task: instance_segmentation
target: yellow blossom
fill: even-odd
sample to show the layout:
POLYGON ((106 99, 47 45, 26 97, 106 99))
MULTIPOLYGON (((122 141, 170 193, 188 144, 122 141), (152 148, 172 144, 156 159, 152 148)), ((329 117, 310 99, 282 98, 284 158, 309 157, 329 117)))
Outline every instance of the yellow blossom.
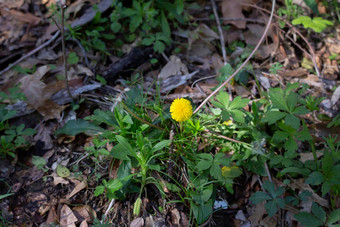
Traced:
POLYGON ((176 98, 172 103, 170 108, 170 112, 173 119, 178 122, 182 122, 187 120, 191 117, 193 113, 192 106, 189 100, 182 98, 176 98))
POLYGON ((229 121, 224 121, 223 124, 227 126, 231 125, 232 124, 232 120, 227 120, 229 121))

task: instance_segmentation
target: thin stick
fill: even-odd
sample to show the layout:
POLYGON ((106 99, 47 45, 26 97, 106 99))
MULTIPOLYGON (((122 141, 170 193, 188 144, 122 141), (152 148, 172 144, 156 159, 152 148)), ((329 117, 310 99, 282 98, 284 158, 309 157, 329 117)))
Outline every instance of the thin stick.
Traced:
POLYGON ((268 21, 267 25, 263 34, 256 46, 248 57, 236 71, 223 83, 213 92, 195 109, 194 114, 198 112, 208 100, 212 97, 223 87, 244 67, 255 53, 261 44, 265 37, 267 32, 268 31, 273 17, 275 6, 276 0, 273 0, 272 3, 272 8, 269 20, 268 21))
POLYGON ((62 14, 61 23, 62 23, 61 30, 62 48, 63 55, 64 71, 66 87, 69 96, 72 100, 74 99, 70 91, 69 85, 68 82, 68 74, 67 70, 68 68, 66 56, 65 40, 64 19, 65 10, 66 6, 65 5, 61 5, 62 14))
POLYGON ((60 31, 57 31, 50 40, 46 41, 45 43, 41 45, 37 48, 24 55, 19 59, 17 60, 13 63, 9 65, 4 69, 0 72, 0 75, 2 75, 6 72, 8 71, 13 67, 22 61, 28 58, 39 51, 47 46, 51 43, 60 35, 60 31))
POLYGON ((105 212, 105 213, 101 221, 101 224, 105 223, 105 220, 110 210, 114 204, 115 200, 116 199, 112 199, 106 211, 105 212))
POLYGON ((203 130, 206 132, 208 132, 217 136, 226 140, 237 143, 244 143, 244 144, 246 143, 235 139, 233 139, 228 137, 220 134, 211 130, 207 129, 203 130))
POLYGON ((215 1, 213 0, 211 0, 211 2, 214 14, 220 37, 220 41, 221 45, 222 53, 224 64, 225 66, 227 63, 227 62, 225 43, 224 37, 220 22, 216 7, 215 1))

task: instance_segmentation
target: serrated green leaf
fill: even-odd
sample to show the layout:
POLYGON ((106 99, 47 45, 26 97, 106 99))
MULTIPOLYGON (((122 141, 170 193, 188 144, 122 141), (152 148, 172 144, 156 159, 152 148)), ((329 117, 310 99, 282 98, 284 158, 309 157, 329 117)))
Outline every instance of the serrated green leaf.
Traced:
POLYGON ((94 196, 98 196, 102 194, 105 190, 105 187, 101 185, 96 187, 94 192, 94 196))
POLYGON ((116 135, 116 138, 118 142, 122 147, 124 149, 128 152, 128 155, 136 157, 135 153, 133 149, 127 140, 128 139, 126 139, 123 137, 119 135, 116 135))
POLYGON ((247 106, 248 102, 249 104, 249 99, 243 99, 239 96, 238 96, 236 97, 235 97, 233 101, 230 104, 228 109, 230 110, 233 109, 239 109, 244 107, 247 106))
POLYGON ((47 163, 45 159, 43 157, 37 156, 32 156, 32 163, 39 169, 43 168, 47 163))
POLYGON ((281 119, 287 115, 287 113, 278 111, 271 111, 266 113, 264 119, 263 117, 262 122, 268 122, 269 125, 276 123, 277 121, 281 119))
POLYGON ((291 114, 288 114, 285 118, 285 123, 290 126, 296 130, 298 130, 299 129, 301 125, 300 120, 299 118, 291 114))
POLYGON ((293 111, 298 101, 298 95, 296 93, 292 92, 290 92, 287 97, 287 104, 289 111, 293 111))
POLYGON ((284 146, 285 148, 288 152, 293 152, 297 150, 298 148, 297 142, 296 142, 292 136, 289 136, 287 141, 286 141, 284 146))
POLYGON ((128 155, 128 152, 122 144, 119 144, 115 146, 111 149, 110 154, 111 155, 115 158, 121 160, 130 160, 127 155, 128 155))
POLYGON ((274 216, 276 214, 277 210, 277 206, 275 202, 276 201, 267 201, 265 205, 266 210, 269 216, 270 217, 274 216))
POLYGON ((272 198, 271 196, 264 192, 260 191, 259 191, 255 193, 249 198, 251 202, 252 201, 255 204, 257 204, 264 201, 269 200, 273 199, 272 198))
POLYGON ((295 108, 292 112, 292 114, 301 115, 303 115, 309 113, 310 111, 303 106, 299 106, 295 108))
POLYGON ((104 132, 106 130, 102 128, 87 121, 80 119, 76 120, 71 120, 66 123, 65 126, 55 131, 55 133, 56 135, 63 134, 74 136, 81 133, 84 133, 91 136, 99 134, 100 132, 104 132))
POLYGON ((123 185, 121 181, 118 179, 110 179, 107 185, 108 191, 109 189, 111 193, 113 193, 121 189, 123 185))
POLYGON ((324 210, 314 202, 312 203, 312 207, 311 209, 313 214, 324 223, 326 222, 326 214, 324 210))
POLYGON ((210 175, 214 177, 216 179, 220 179, 222 175, 222 172, 220 167, 218 163, 214 162, 213 163, 210 169, 210 175))
POLYGON ((70 52, 67 59, 67 62, 69 65, 76 64, 78 63, 79 59, 75 52, 70 52))
POLYGON ((289 135, 289 133, 282 131, 278 131, 280 130, 276 131, 275 132, 273 136, 273 140, 276 142, 281 142, 285 140, 286 140, 286 139, 289 135))
POLYGON ((327 224, 329 225, 333 224, 338 221, 340 220, 340 209, 335 209, 337 210, 332 211, 328 218, 327 224))
POLYGON ((309 213, 305 212, 301 212, 293 216, 302 224, 302 225, 310 227, 317 227, 323 225, 323 222, 317 218, 313 215, 309 213))
POLYGON ((320 185, 324 180, 324 177, 322 173, 317 171, 316 171, 312 173, 311 173, 305 181, 306 184, 316 185, 320 185))
POLYGON ((230 109, 230 113, 233 118, 236 122, 243 123, 245 123, 245 115, 242 111, 235 109, 231 110, 230 109))
POLYGON ((283 90, 277 90, 271 89, 269 93, 269 96, 272 103, 274 107, 275 107, 281 110, 288 111, 290 111, 289 110, 287 106, 286 99, 285 100, 284 95, 282 91, 283 90))
POLYGON ((59 164, 57 167, 56 171, 58 176, 61 177, 65 178, 66 177, 70 176, 70 170, 66 167, 62 165, 59 164))
POLYGON ((229 105, 230 101, 229 96, 229 94, 225 92, 220 92, 216 97, 219 102, 224 106, 221 107, 227 109, 229 105))

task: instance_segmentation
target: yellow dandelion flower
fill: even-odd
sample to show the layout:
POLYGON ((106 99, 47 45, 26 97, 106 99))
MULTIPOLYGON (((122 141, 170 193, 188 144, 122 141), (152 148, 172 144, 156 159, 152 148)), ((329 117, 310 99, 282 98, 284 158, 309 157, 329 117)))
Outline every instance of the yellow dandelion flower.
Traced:
POLYGON ((232 124, 232 120, 227 120, 229 121, 224 121, 223 124, 227 126, 231 125, 232 124))
POLYGON ((173 119, 178 122, 182 122, 187 120, 192 116, 193 112, 192 106, 189 100, 182 98, 176 98, 172 103, 170 107, 170 112, 173 119))

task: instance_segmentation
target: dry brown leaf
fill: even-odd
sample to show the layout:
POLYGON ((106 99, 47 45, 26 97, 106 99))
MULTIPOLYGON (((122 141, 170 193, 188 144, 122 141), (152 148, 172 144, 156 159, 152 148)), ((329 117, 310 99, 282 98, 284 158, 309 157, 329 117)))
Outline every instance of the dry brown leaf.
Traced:
POLYGON ((26 1, 24 0, 0 0, 1 7, 12 8, 20 8, 23 4, 26 1))
POLYGON ((185 64, 182 63, 180 58, 174 55, 172 55, 171 57, 170 55, 170 60, 162 69, 159 75, 158 76, 159 79, 165 79, 171 76, 176 75, 184 75, 189 74, 189 72, 185 64))
POLYGON ((73 212, 77 214, 82 217, 83 221, 87 221, 88 222, 92 220, 94 216, 95 218, 96 216, 96 212, 88 205, 85 205, 81 206, 75 207, 71 210, 73 210, 73 212))
POLYGON ((221 7, 223 16, 225 18, 236 18, 240 19, 242 20, 235 21, 224 21, 224 24, 232 24, 237 27, 237 28, 242 29, 246 28, 246 22, 247 21, 243 20, 242 19, 246 18, 242 12, 243 9, 245 9, 247 8, 243 6, 242 3, 249 3, 249 4, 257 2, 254 0, 237 0, 239 1, 231 0, 223 0, 222 3, 221 7))
POLYGON ((216 75, 220 74, 220 70, 224 65, 224 64, 220 55, 216 53, 215 52, 211 58, 211 61, 216 74, 218 74, 216 75))
POLYGON ((80 227, 88 227, 88 224, 86 220, 83 220, 79 226, 80 227))
POLYGON ((60 212, 60 225, 63 227, 77 226, 75 224, 78 220, 72 211, 67 205, 63 205, 60 212))
POLYGON ((86 188, 87 186, 87 182, 85 181, 83 181, 78 184, 76 186, 69 195, 66 196, 66 199, 68 199, 75 195, 76 194, 80 191, 86 188))
POLYGON ((175 208, 171 210, 171 224, 177 226, 180 224, 180 214, 178 210, 178 209, 175 208))
POLYGON ((134 221, 133 219, 129 226, 132 227, 143 227, 144 225, 144 219, 140 217, 137 218, 134 219, 134 221))
POLYGON ((52 206, 49 211, 48 216, 46 222, 46 224, 50 224, 57 223, 58 219, 55 207, 56 206, 52 206))
POLYGON ((259 226, 259 222, 262 220, 264 215, 267 214, 266 210, 264 204, 265 206, 265 202, 262 202, 260 203, 255 206, 255 210, 254 212, 248 219, 254 227, 259 226))

